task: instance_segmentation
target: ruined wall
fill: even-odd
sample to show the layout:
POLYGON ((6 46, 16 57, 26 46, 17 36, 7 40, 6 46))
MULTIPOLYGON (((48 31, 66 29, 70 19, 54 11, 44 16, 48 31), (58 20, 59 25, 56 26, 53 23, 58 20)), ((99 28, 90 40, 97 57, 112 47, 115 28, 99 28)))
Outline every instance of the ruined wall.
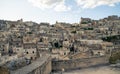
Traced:
POLYGON ((102 57, 95 57, 82 59, 78 59, 68 60, 62 60, 56 61, 52 61, 52 71, 61 71, 62 69, 67 70, 75 69, 79 68, 83 68, 97 65, 107 64, 108 63, 108 59, 104 56, 102 57))

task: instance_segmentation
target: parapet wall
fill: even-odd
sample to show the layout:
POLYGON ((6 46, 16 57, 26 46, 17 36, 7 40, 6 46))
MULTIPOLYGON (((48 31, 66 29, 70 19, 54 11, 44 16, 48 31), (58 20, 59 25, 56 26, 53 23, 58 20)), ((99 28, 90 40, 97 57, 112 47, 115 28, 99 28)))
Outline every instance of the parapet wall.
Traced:
POLYGON ((52 71, 57 71, 66 70, 70 70, 75 69, 88 67, 93 66, 105 64, 108 64, 109 60, 108 62, 108 59, 104 56, 100 57, 96 57, 81 59, 76 59, 68 60, 64 60, 52 61, 52 71))

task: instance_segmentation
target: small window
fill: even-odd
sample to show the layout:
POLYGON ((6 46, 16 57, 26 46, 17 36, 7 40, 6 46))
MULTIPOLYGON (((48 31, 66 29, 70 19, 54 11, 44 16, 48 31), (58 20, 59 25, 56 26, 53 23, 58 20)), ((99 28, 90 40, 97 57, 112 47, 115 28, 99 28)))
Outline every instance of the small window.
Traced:
POLYGON ((19 49, 16 50, 19 51, 19 49))
POLYGON ((66 53, 63 54, 66 55, 66 53))
POLYGON ((32 53, 34 54, 34 50, 32 53))
POLYGON ((25 53, 28 54, 28 52, 25 53))
POLYGON ((33 57, 31 57, 31 60, 33 60, 33 57))
POLYGON ((67 41, 67 39, 64 40, 67 41))
POLYGON ((4 50, 5 49, 1 50, 4 51, 4 50))
POLYGON ((16 45, 19 45, 19 43, 16 43, 16 45))

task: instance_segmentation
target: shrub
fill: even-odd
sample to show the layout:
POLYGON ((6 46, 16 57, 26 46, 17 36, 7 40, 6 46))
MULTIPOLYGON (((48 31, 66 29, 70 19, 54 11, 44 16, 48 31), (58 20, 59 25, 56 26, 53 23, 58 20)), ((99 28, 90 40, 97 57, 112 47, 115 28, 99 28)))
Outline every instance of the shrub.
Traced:
POLYGON ((118 52, 116 52, 111 55, 109 59, 109 63, 114 64, 118 61, 116 60, 120 60, 120 51, 118 52))
POLYGON ((75 34, 77 32, 75 31, 70 32, 75 34))

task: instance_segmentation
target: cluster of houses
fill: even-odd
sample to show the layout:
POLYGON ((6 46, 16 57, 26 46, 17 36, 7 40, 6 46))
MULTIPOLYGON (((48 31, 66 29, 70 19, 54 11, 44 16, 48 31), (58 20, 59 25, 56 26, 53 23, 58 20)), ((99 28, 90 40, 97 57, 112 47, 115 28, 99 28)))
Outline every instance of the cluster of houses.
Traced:
POLYGON ((51 54, 52 59, 55 60, 64 60, 82 58, 87 58, 97 56, 103 56, 107 54, 110 54, 113 49, 114 44, 111 42, 107 42, 102 40, 102 37, 110 36, 115 35, 119 35, 120 33, 120 17, 113 15, 114 16, 109 16, 106 18, 98 20, 93 20, 89 18, 81 18, 81 19, 80 23, 72 23, 74 24, 59 22, 54 23, 56 24, 51 25, 48 23, 41 23, 39 24, 31 21, 27 21, 25 22, 21 19, 17 21, 0 20, 0 65, 2 65, 16 59, 20 59, 23 58, 33 61, 40 57, 45 55, 46 54, 51 54))

